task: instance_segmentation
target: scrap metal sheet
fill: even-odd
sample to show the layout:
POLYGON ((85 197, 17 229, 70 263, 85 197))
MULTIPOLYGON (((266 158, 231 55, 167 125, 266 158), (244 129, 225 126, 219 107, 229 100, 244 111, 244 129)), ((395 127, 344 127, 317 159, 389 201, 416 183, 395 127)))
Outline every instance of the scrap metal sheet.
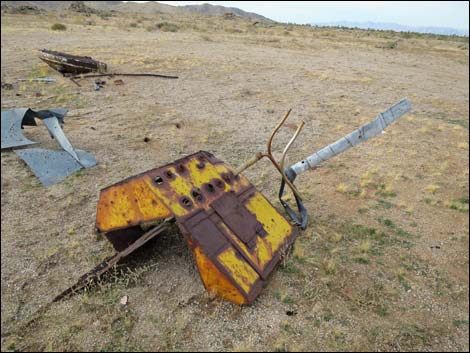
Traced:
POLYGON ((36 118, 43 120, 47 118, 53 117, 55 116, 59 121, 60 125, 64 125, 64 118, 68 111, 67 109, 63 109, 59 108, 60 109, 52 109, 35 111, 31 109, 27 109, 23 117, 22 126, 26 125, 29 126, 37 126, 35 119, 36 118))
POLYGON ((81 162, 81 166, 67 151, 59 151, 36 148, 15 150, 15 153, 26 162, 36 176, 44 186, 49 186, 59 182, 75 172, 83 168, 82 166, 86 168, 91 167, 97 164, 96 159, 89 153, 85 151, 77 149, 76 152, 81 162))
POLYGON ((28 109, 22 108, 18 109, 3 111, 1 113, 1 149, 18 147, 23 146, 29 145, 38 143, 28 139, 23 135, 21 131, 23 118, 28 109))
POLYGON ((57 117, 53 116, 53 117, 43 119, 43 122, 49 132, 56 140, 63 149, 67 152, 81 165, 80 159, 75 150, 65 135, 61 127, 60 126, 59 121, 57 117))

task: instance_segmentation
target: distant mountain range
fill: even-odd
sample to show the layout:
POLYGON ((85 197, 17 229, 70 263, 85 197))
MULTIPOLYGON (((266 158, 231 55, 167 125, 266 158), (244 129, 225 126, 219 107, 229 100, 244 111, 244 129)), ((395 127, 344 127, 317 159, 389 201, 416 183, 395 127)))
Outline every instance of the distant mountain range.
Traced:
MULTIPOLYGON (((158 13, 179 14, 198 13, 206 15, 223 15, 229 13, 241 17, 260 21, 273 21, 265 17, 258 14, 244 11, 238 8, 213 5, 207 3, 200 5, 175 6, 161 3, 154 1, 149 1, 144 3, 115 1, 1 1, 2 9, 4 6, 14 8, 29 6, 45 11, 59 11, 69 9, 72 4, 89 7, 89 8, 100 11, 114 11, 128 13, 154 14, 158 13)), ((469 29, 465 30, 446 27, 430 27, 408 26, 395 23, 339 21, 333 22, 311 23, 311 25, 322 26, 335 26, 355 28, 382 30, 390 30, 400 32, 410 32, 427 33, 447 35, 469 36, 469 29)))
POLYGON ((311 23, 311 25, 324 26, 334 26, 354 28, 368 29, 383 30, 390 30, 400 32, 411 32, 426 33, 448 35, 469 36, 469 30, 458 29, 447 27, 436 27, 430 26, 426 27, 414 26, 407 26, 395 23, 371 22, 363 22, 341 21, 333 22, 311 23))
POLYGON ((149 1, 144 3, 113 1, 1 1, 2 7, 5 6, 16 8, 22 6, 32 6, 41 10, 49 11, 62 10, 66 10, 74 3, 80 3, 95 10, 110 11, 114 11, 128 13, 141 13, 146 14, 165 13, 174 14, 197 13, 208 15, 223 15, 227 13, 231 13, 240 17, 268 21, 272 21, 267 18, 258 14, 244 11, 240 9, 231 7, 226 7, 218 5, 205 4, 199 5, 173 6, 153 1, 149 1))

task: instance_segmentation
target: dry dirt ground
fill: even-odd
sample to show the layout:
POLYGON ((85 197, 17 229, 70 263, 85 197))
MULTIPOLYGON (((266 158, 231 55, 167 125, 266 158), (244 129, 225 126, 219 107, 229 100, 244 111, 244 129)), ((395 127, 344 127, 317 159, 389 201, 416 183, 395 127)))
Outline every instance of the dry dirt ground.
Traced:
MULTIPOLYGON (((12 151, 1 152, 1 350, 154 350, 243 351, 374 350, 469 351, 469 223, 468 219, 469 135, 469 40, 348 30, 260 24, 214 17, 123 16, 106 18, 54 13, 35 15, 2 15, 1 27, 1 82, 13 83, 13 89, 2 88, 2 109, 21 107, 70 109, 64 130, 74 146, 91 152, 100 161, 96 167, 84 170, 51 187, 43 188, 28 168, 12 151), (36 310, 113 252, 109 242, 94 233, 94 220, 99 190, 120 180, 204 148, 235 167, 264 147, 271 130, 287 109, 292 108, 290 123, 307 122, 288 159, 293 163, 370 120, 403 97, 409 97, 415 110, 394 124, 383 135, 333 159, 318 170, 304 174, 296 180, 312 219, 281 266, 275 271, 264 291, 251 307, 239 307, 212 297, 205 292, 189 250, 175 227, 160 236, 87 291, 50 306, 33 325, 22 327, 36 310), (113 71, 177 74, 180 79, 123 78, 124 85, 115 85, 109 77, 103 90, 94 92, 90 78, 80 88, 49 69, 36 56, 41 47, 94 57, 109 64, 113 71), (17 78, 57 77, 56 84, 17 82, 17 78), (51 31, 53 22, 65 23, 67 31, 51 31), (119 303, 122 296, 129 295, 129 304, 123 308, 119 303), (165 20, 175 25, 155 26, 165 20)), ((261 162, 244 174, 280 208, 276 195, 280 177, 267 162, 261 162)), ((25 130, 26 136, 54 147, 44 128, 34 126, 25 130)), ((294 131, 284 127, 275 143, 277 156, 294 131)))

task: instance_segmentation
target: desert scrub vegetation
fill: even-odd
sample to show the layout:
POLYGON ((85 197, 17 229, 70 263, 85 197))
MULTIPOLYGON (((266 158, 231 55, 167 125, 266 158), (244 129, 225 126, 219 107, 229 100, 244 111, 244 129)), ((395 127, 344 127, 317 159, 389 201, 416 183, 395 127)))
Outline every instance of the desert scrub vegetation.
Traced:
POLYGON ((177 24, 164 21, 166 22, 159 22, 153 25, 147 26, 146 25, 146 30, 150 32, 158 30, 164 32, 176 32, 181 28, 177 24))
POLYGON ((51 27, 52 30, 59 31, 66 31, 67 28, 65 24, 59 23, 54 23, 51 27))
POLYGON ((179 30, 179 26, 177 24, 170 22, 166 22, 166 21, 164 22, 160 22, 155 24, 155 28, 164 32, 176 32, 179 30))
POLYGON ((467 197, 463 197, 450 201, 448 201, 444 202, 444 206, 449 208, 455 210, 465 213, 469 213, 469 198, 467 197))

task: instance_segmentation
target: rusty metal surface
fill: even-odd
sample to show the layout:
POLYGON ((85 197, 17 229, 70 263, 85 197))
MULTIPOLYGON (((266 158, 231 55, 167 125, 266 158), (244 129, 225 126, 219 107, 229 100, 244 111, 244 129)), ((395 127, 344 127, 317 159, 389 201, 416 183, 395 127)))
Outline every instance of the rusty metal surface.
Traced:
POLYGON ((207 152, 202 151, 177 160, 172 163, 145 172, 129 178, 101 190, 100 199, 98 203, 96 219, 96 227, 100 232, 104 232, 131 227, 147 221, 162 219, 172 215, 179 216, 184 216, 200 208, 208 208, 210 202, 221 196, 223 192, 231 189, 238 191, 249 185, 249 181, 240 176, 235 177, 229 168, 221 161, 217 159, 207 152))
POLYGON ((79 74, 93 72, 106 72, 107 66, 105 63, 92 59, 91 57, 74 55, 69 54, 45 49, 40 50, 38 55, 40 59, 56 70, 63 74, 79 74))
POLYGON ((258 222, 255 216, 246 209, 234 192, 228 192, 210 204, 215 211, 223 220, 230 229, 251 249, 255 246, 257 235, 262 236, 266 235, 266 231, 264 229, 262 224, 258 222))
POLYGON ((235 176, 231 168, 208 152, 200 151, 159 168, 153 169, 122 181, 102 190, 97 208, 96 225, 97 230, 104 233, 118 250, 138 240, 141 232, 138 227, 146 223, 174 217, 189 246, 193 250, 201 277, 207 290, 214 291, 218 295, 239 304, 250 304, 257 297, 270 274, 298 235, 298 231, 266 200, 246 178, 241 175, 235 176))

